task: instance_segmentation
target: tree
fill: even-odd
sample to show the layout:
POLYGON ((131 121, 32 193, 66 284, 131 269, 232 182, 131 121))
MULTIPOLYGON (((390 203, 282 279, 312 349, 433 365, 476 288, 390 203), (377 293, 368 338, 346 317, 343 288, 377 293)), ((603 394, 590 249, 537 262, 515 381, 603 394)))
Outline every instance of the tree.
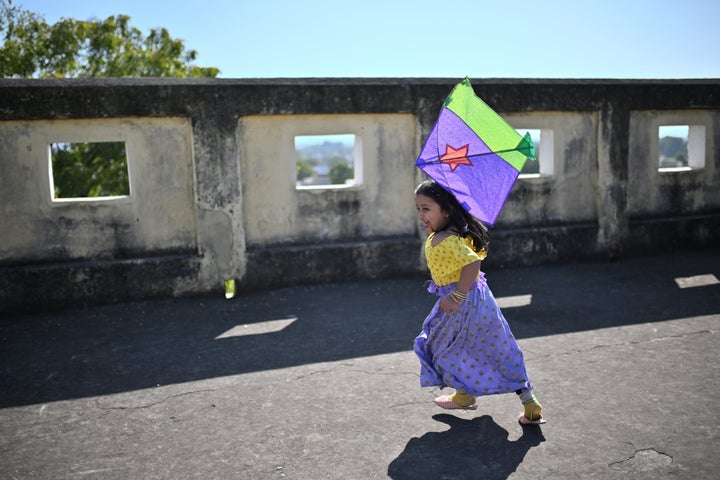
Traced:
POLYGON ((296 163, 296 173, 297 171, 296 177, 297 181, 301 181, 314 175, 313 167, 305 160, 301 158, 297 158, 296 163))
POLYGON ((52 169, 55 198, 70 198, 130 195, 126 155, 124 142, 100 142, 91 143, 53 144, 51 147, 52 169))
POLYGON ((146 36, 138 29, 130 26, 130 17, 123 15, 111 16, 104 20, 83 21, 65 18, 49 26, 42 16, 13 5, 11 0, 0 0, 0 35, 3 41, 0 51, 0 77, 41 78, 60 77, 217 77, 219 70, 213 67, 200 67, 193 64, 197 56, 196 50, 186 50, 183 40, 172 38, 166 28, 154 28, 146 36))
MULTIPOLYGON (((147 36, 130 25, 130 17, 123 15, 111 16, 104 20, 83 21, 64 18, 49 26, 42 16, 13 5, 11 0, 0 0, 0 74, 1 78, 154 77, 216 77, 220 70, 213 67, 200 67, 193 64, 197 56, 196 50, 186 50, 182 40, 173 39, 165 28, 152 29, 147 36)), ((129 194, 128 170, 123 142, 90 144, 61 144, 52 148, 52 164, 56 198, 92 197, 129 194)))
POLYGON ((688 164, 688 160, 687 155, 683 152, 678 152, 675 156, 675 160, 678 164, 680 166, 687 166, 688 164))
POLYGON ((329 179, 332 184, 345 184, 346 180, 354 178, 354 171, 346 162, 342 161, 336 161, 331 167, 328 174, 329 179))
POLYGON ((666 136, 659 139, 659 148, 660 154, 669 158, 674 157, 679 153, 685 153, 687 150, 687 140, 683 138, 679 137, 670 136, 666 136))

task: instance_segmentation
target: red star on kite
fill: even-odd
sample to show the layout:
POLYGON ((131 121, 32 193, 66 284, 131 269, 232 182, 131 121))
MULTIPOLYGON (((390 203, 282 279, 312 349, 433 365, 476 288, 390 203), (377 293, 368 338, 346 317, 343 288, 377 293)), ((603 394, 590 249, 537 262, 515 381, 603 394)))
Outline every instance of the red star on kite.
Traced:
POLYGON ((438 160, 441 162, 449 165, 452 172, 460 165, 474 166, 467 156, 469 145, 469 143, 457 149, 454 148, 448 144, 446 144, 446 153, 438 160))

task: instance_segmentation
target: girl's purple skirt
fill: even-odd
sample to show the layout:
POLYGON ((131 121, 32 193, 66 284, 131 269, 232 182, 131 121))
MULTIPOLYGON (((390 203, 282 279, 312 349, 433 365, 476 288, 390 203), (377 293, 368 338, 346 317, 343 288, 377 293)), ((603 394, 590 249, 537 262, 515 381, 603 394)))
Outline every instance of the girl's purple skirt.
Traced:
MULTIPOLYGON (((414 349, 421 362, 420 380, 422 387, 436 386, 441 387, 464 388, 467 393, 476 396, 514 392, 521 389, 533 387, 526 372, 523 353, 518 345, 487 284, 483 272, 468 293, 467 299, 452 313, 442 312, 438 300, 423 324, 421 332, 415 339, 414 349)), ((431 281, 428 291, 441 297, 454 290, 455 284, 439 287, 431 281)))

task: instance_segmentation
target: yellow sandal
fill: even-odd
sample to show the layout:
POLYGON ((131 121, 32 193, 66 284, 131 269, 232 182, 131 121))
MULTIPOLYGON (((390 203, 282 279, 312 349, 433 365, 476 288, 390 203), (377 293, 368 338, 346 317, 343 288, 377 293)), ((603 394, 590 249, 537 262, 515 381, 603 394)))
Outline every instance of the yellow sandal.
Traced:
POLYGON ((520 414, 518 420, 521 425, 536 425, 546 423, 546 422, 542 415, 542 406, 533 395, 532 398, 523 403, 524 407, 524 412, 520 414))

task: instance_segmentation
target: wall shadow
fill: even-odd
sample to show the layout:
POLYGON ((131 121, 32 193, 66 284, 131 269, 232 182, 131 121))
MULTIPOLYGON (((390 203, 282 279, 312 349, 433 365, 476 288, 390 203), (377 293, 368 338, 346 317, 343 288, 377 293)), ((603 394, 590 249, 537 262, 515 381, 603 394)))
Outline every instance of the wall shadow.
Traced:
POLYGON ((449 425, 450 429, 442 432, 430 432, 418 438, 411 439, 403 451, 388 467, 388 476, 395 480, 407 480, 448 478, 467 479, 505 479, 515 472, 529 450, 545 441, 541 428, 537 426, 524 426, 522 436, 514 441, 508 441, 508 432, 497 424, 489 415, 468 419, 464 419, 448 414, 438 414, 431 417, 435 420, 449 425))
POLYGON ((409 350, 422 320, 432 305, 432 298, 423 289, 424 277, 304 286, 249 294, 227 301, 223 298, 191 298, 136 302, 11 317, 0 320, 0 408, 115 393, 245 373, 409 350), (233 330, 242 334, 244 325, 253 331, 258 324, 290 318, 297 319, 281 331, 218 338, 233 330))
POLYGON ((503 310, 515 336, 519 339, 678 319, 706 315, 720 314, 720 284, 694 288, 679 289, 676 278, 713 274, 720 279, 720 249, 691 252, 673 252, 660 256, 644 256, 610 262, 585 262, 502 270, 488 275, 491 288, 496 297, 532 294, 532 304, 503 310))
MULTIPOLYGON (((412 342, 435 299, 423 287, 426 276, 405 278, 312 285, 245 294, 227 302, 224 298, 193 298, 147 301, 0 318, 0 408, 109 394, 230 375, 412 350, 412 342), (229 330, 292 317, 298 318, 281 331, 219 338, 229 330)), ((618 262, 544 266, 488 272, 489 283, 497 297, 532 294, 531 304, 503 310, 518 339, 720 313, 720 284, 679 290, 674 277, 713 273, 720 278, 720 251, 674 254, 672 262, 656 257, 618 262)))

